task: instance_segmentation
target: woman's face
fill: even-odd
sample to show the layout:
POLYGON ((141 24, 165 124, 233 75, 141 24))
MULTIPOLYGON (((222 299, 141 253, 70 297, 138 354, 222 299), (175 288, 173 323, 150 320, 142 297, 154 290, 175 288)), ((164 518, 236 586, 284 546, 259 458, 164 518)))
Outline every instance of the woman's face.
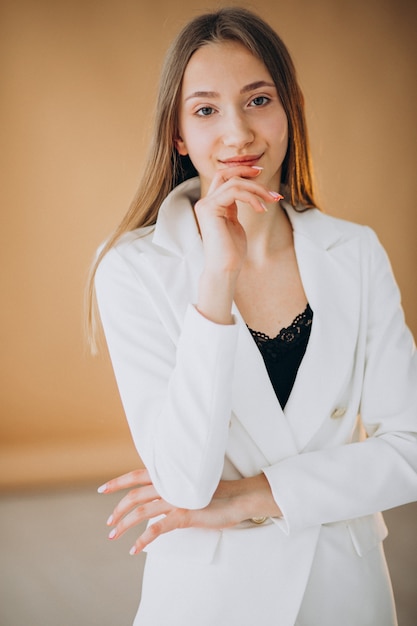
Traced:
POLYGON ((264 64, 239 43, 230 41, 206 45, 196 51, 191 58, 184 73, 179 110, 179 137, 175 142, 178 152, 182 155, 188 154, 200 177, 202 197, 206 194, 214 174, 219 170, 244 162, 264 168, 257 180, 270 189, 277 191, 280 183, 281 167, 287 150, 288 138, 287 118, 272 79, 264 64))

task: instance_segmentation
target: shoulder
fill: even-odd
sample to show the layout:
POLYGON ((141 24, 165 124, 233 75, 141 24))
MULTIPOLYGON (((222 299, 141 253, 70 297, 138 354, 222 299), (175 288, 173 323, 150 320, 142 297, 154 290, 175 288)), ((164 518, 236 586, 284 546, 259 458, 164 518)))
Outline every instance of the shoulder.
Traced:
POLYGON ((354 239, 358 239, 366 242, 372 245, 379 244, 378 238, 374 230, 368 225, 350 221, 339 217, 337 217, 318 211, 321 217, 322 223, 325 227, 329 227, 339 232, 342 241, 348 241, 354 239))
POLYGON ((289 205, 283 205, 293 226, 294 233, 310 240, 317 245, 325 249, 329 249, 357 240, 368 243, 371 247, 378 244, 378 240, 376 235, 370 227, 327 214, 317 209, 310 209, 302 211, 295 209, 289 205))
POLYGON ((323 222, 324 223, 330 224, 348 237, 360 237, 364 236, 367 237, 372 230, 368 225, 362 224, 348 220, 329 214, 316 210, 315 212, 320 215, 323 222))
POLYGON ((138 228, 134 230, 124 233, 111 249, 109 252, 113 251, 114 254, 123 258, 127 259, 133 256, 135 257, 140 255, 149 250, 152 246, 153 235, 155 231, 155 225, 138 228))
POLYGON ((340 242, 355 240, 359 240, 360 243, 364 251, 371 255, 372 255, 377 251, 383 251, 383 247, 374 229, 368 225, 354 222, 341 218, 319 212, 324 223, 328 224, 340 233, 340 242))
POLYGON ((115 280, 126 280, 129 276, 132 277, 141 264, 143 255, 152 247, 152 238, 155 226, 150 226, 133 230, 123 234, 111 248, 100 258, 100 256, 106 247, 106 241, 101 245, 97 252, 98 263, 95 278, 96 285, 115 280))

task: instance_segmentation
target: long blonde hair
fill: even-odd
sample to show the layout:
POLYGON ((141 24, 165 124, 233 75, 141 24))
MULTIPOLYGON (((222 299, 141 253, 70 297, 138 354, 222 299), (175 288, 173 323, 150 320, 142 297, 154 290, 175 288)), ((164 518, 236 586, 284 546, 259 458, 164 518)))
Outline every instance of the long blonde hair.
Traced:
POLYGON ((315 206, 311 161, 304 109, 304 99, 297 81, 296 72, 287 48, 272 28, 258 16, 243 8, 232 7, 199 16, 189 22, 178 35, 168 50, 162 70, 156 107, 154 130, 148 155, 137 193, 128 211, 101 251, 91 269, 87 289, 87 332, 93 352, 96 350, 97 312, 94 290, 94 279, 96 270, 102 258, 117 242, 123 234, 139 227, 153 225, 156 221, 160 205, 172 189, 181 182, 198 174, 189 158, 180 156, 175 149, 174 141, 178 134, 178 113, 182 79, 189 60, 196 50, 209 43, 220 43, 226 41, 235 41, 241 43, 255 56, 263 61, 275 84, 288 119, 289 138, 287 151, 282 167, 281 181, 289 190, 289 199, 293 205, 300 205, 307 209, 315 206))

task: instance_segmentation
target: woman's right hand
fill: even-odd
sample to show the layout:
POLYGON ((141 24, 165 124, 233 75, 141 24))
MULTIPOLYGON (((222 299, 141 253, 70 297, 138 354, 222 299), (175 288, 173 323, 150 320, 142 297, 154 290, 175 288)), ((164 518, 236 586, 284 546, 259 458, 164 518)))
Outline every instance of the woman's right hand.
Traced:
POLYGON ((279 200, 281 196, 273 191, 269 191, 254 179, 262 172, 260 168, 243 165, 223 169, 216 173, 205 196, 196 203, 195 210, 203 242, 205 263, 200 283, 199 299, 197 305, 198 310, 206 317, 217 323, 231 324, 231 309, 237 279, 246 257, 247 245, 246 233, 239 219, 237 202, 251 206, 256 213, 263 213, 267 210, 265 204, 279 200))

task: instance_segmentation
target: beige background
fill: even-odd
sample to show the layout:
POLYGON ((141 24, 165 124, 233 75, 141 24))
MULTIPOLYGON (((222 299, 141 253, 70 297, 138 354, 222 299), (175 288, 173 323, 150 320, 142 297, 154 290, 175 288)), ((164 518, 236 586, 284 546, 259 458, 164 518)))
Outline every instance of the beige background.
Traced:
MULTIPOLYGON (((130 468, 137 462, 106 355, 94 359, 87 354, 82 333, 83 291, 88 267, 94 251, 123 215, 135 191, 152 116, 157 76, 167 43, 187 19, 205 9, 223 5, 219 2, 157 0, 147 3, 136 0, 3 0, 0 5, 1 103, 1 282, 0 286, 1 406, 0 488, 102 479, 130 468)), ((374 226, 388 251, 403 294, 404 306, 409 325, 417 334, 416 257, 416 86, 416 2, 403 0, 263 0, 241 4, 255 9, 279 31, 294 57, 306 97, 315 166, 322 206, 330 213, 374 226)))

